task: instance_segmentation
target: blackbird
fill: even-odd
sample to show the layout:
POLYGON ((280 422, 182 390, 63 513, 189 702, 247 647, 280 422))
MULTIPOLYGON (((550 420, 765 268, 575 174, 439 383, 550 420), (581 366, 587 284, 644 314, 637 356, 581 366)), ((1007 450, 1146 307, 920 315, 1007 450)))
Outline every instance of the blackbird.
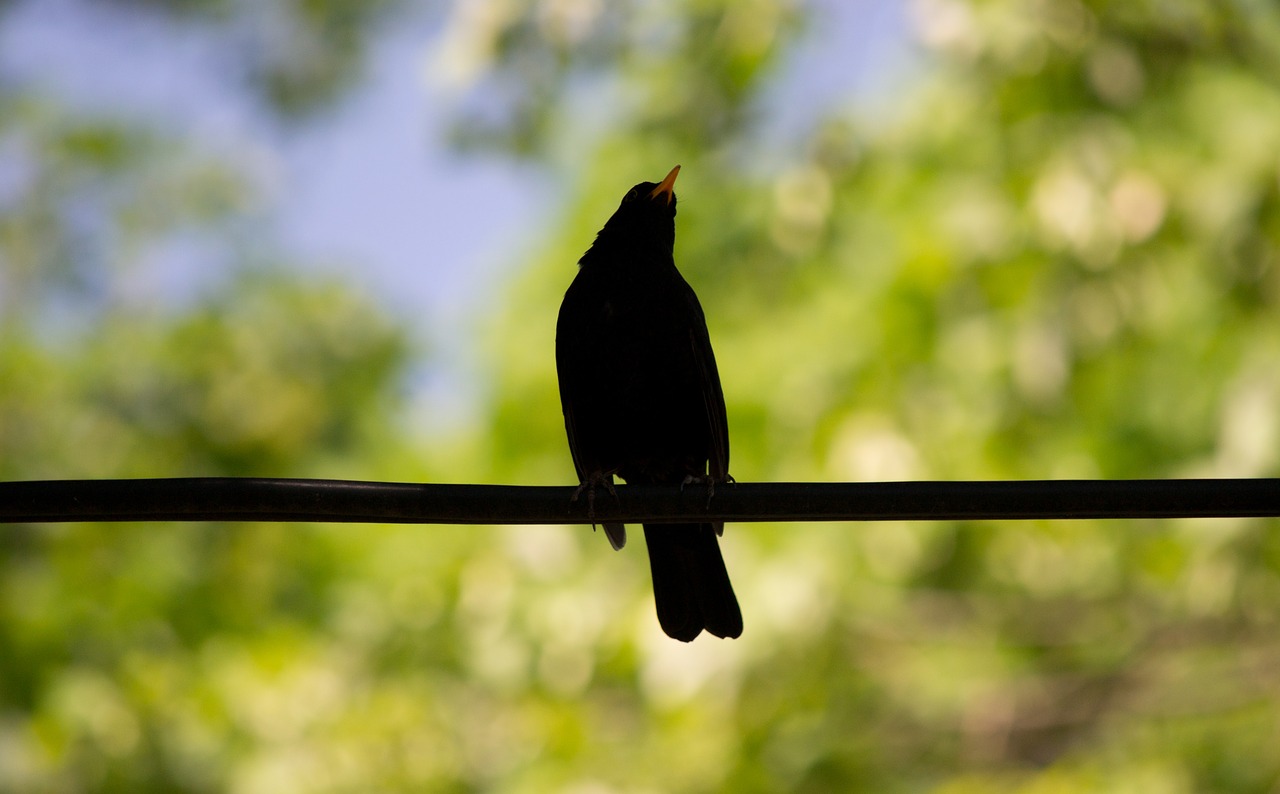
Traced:
MULTIPOLYGON (((713 486, 728 481, 729 445, 725 402, 702 308, 695 294, 674 265, 673 252, 677 200, 672 188, 680 168, 676 165, 661 183, 643 182, 630 189, 580 261, 578 271, 561 304, 556 331, 556 357, 560 394, 569 444, 582 490, 592 499, 598 486, 612 491, 614 474, 631 484, 685 485, 696 481, 713 486)), ((644 524, 659 622, 666 635, 690 642, 704 630, 721 638, 741 636, 743 619, 717 542, 723 523, 644 524)), ((625 545, 624 525, 604 523, 606 535, 616 550, 625 545)))

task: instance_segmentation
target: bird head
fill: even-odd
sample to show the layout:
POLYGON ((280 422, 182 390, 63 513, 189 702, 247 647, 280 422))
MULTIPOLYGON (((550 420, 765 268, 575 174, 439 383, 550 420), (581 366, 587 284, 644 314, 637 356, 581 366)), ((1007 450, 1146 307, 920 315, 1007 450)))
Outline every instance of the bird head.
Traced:
POLYGON ((673 217, 675 213, 676 197, 674 191, 674 183, 681 168, 677 164, 660 183, 644 182, 633 187, 624 197, 619 210, 629 206, 642 208, 642 211, 668 210, 667 214, 673 217))
POLYGON ((660 183, 642 182, 628 191, 618 208, 600 233, 600 238, 622 239, 635 246, 664 248, 669 253, 674 243, 674 221, 677 201, 673 186, 680 169, 677 164, 660 183))

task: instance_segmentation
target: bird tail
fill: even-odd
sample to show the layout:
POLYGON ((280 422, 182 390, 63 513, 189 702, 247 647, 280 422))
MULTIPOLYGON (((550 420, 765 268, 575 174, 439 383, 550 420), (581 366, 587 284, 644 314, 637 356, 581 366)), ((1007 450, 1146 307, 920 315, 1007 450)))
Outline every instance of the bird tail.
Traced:
POLYGON ((644 531, 650 561, 658 620, 665 633, 678 640, 690 643, 703 629, 720 638, 738 638, 744 629, 741 612, 726 569, 712 524, 645 524, 644 531))

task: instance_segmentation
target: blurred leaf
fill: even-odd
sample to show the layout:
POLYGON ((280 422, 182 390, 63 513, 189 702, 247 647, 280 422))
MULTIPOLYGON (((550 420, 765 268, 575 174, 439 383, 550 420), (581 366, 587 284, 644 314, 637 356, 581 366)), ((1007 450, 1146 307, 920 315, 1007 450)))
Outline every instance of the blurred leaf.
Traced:
MULTIPOLYGON (((245 474, 568 483, 573 471, 562 433, 552 354, 555 312, 580 256, 628 186, 682 163, 676 260, 705 303, 728 401, 739 480, 1274 476, 1280 471, 1280 338, 1274 331, 1280 292, 1280 13, 1267 4, 919 1, 908 6, 920 71, 884 106, 832 104, 799 139, 769 144, 763 97, 825 10, 776 0, 605 4, 580 0, 456 4, 433 52, 435 83, 452 97, 459 146, 558 163, 572 192, 561 218, 486 309, 487 426, 426 448, 405 429, 406 334, 348 286, 302 283, 236 248, 257 190, 233 168, 173 140, 0 93, 0 212, 0 467, 7 478, 245 474), (223 240, 231 278, 176 313, 159 312, 114 291, 145 250, 183 233, 223 240), (50 321, 70 294, 83 301, 78 323, 50 321)), ((586 527, 461 528, 256 525, 10 527, 0 543, 0 788, 16 790, 467 790, 1270 791, 1280 768, 1275 752, 1280 544, 1275 520, 730 526, 722 543, 748 625, 741 641, 674 644, 657 630, 642 549, 615 554, 586 527)), ((202 24, 255 26, 244 58, 259 88, 286 110, 320 107, 351 81, 383 4, 150 3, 202 24)))

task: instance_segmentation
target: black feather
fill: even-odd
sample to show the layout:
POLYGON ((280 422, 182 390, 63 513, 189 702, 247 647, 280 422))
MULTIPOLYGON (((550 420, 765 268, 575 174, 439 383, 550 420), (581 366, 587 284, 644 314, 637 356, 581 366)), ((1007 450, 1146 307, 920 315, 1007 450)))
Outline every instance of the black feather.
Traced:
MULTIPOLYGON (((729 442, 724 398, 702 308, 694 292, 675 267, 673 256, 676 199, 670 189, 676 170, 660 185, 647 182, 632 188, 579 262, 580 268, 561 305, 556 334, 557 371, 569 445, 580 481, 589 487, 611 482, 614 475, 636 484, 684 484, 689 478, 716 483, 728 480, 729 442)), ((688 642, 705 629, 719 637, 738 637, 742 630, 742 617, 716 540, 723 527, 715 524, 645 525, 659 621, 667 635, 688 642)), ((610 524, 611 541, 622 527, 610 524)))

